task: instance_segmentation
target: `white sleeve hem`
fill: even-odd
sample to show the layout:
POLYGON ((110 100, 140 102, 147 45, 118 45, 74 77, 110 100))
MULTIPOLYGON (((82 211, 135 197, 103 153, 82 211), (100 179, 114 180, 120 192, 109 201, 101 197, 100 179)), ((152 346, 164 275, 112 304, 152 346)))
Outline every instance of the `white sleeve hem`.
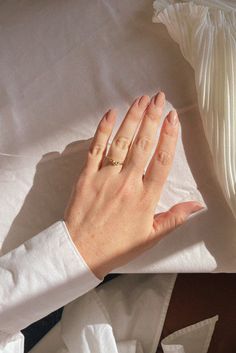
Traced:
POLYGON ((0 332, 5 332, 10 337, 29 325, 61 307, 76 299, 90 290, 96 287, 103 280, 97 278, 89 268, 72 241, 63 221, 58 221, 43 231, 0 258, 0 271, 1 283, 5 283, 0 288, 0 332))

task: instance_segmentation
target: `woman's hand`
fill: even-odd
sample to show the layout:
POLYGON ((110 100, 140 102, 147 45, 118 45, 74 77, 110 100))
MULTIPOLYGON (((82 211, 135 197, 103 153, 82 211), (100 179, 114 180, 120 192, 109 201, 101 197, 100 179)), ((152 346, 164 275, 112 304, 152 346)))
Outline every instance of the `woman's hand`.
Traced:
POLYGON ((88 153, 86 164, 73 189, 69 203, 65 211, 64 219, 73 241, 88 265, 97 277, 101 279, 112 270, 127 263, 154 245, 165 235, 186 221, 188 215, 204 207, 196 202, 186 202, 175 205, 169 211, 154 215, 155 209, 171 167, 175 151, 179 126, 179 121, 176 111, 171 111, 165 119, 161 129, 160 137, 153 156, 147 168, 145 175, 143 173, 153 147, 156 134, 165 103, 165 94, 160 92, 150 100, 149 96, 144 96, 134 101, 115 136, 108 152, 108 156, 114 160, 123 163, 123 165, 112 165, 111 161, 106 158, 107 146, 115 121, 116 114, 115 110, 109 110, 102 119, 99 124, 88 153), (140 123, 140 127, 134 139, 134 135, 140 123))

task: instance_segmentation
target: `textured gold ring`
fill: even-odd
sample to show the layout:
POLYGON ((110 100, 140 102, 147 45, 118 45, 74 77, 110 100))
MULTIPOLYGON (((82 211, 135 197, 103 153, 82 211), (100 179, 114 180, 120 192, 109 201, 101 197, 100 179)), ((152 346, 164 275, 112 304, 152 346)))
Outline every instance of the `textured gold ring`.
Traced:
POLYGON ((113 166, 123 165, 124 164, 118 161, 116 161, 110 157, 106 156, 105 158, 109 160, 113 166))

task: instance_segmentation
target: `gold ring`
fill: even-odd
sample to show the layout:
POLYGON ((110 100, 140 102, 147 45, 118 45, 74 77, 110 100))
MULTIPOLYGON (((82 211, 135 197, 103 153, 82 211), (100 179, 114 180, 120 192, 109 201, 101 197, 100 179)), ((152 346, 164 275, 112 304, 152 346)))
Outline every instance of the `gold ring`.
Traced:
POLYGON ((109 160, 113 166, 123 165, 124 164, 118 161, 116 161, 111 158, 107 156, 105 158, 109 160))

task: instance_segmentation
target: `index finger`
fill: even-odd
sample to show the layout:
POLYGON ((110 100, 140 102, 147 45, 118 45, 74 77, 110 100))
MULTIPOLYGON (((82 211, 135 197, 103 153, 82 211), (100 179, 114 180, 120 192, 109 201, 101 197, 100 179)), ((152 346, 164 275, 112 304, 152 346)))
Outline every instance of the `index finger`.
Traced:
POLYGON ((174 110, 169 112, 163 123, 161 130, 159 140, 156 149, 150 162, 147 169, 143 179, 144 187, 147 191, 152 193, 152 197, 155 203, 159 200, 162 190, 172 166, 178 136, 179 122, 178 116, 176 110, 174 110))

